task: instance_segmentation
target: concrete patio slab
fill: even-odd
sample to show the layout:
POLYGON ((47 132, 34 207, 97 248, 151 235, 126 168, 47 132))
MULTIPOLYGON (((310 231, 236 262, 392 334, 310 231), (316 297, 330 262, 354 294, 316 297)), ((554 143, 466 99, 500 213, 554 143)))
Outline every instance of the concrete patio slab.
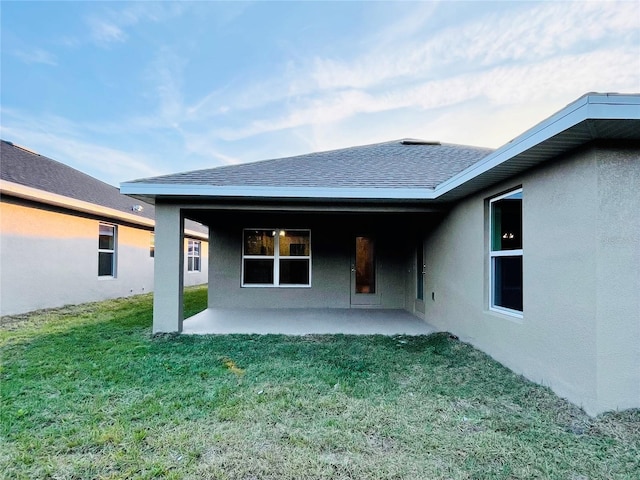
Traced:
POLYGON ((228 309, 210 308, 185 320, 183 324, 183 334, 278 334, 295 335, 318 334, 352 334, 363 335, 372 334, 395 335, 399 334, 414 335, 427 335, 437 331, 434 327, 403 310, 373 309, 228 309))

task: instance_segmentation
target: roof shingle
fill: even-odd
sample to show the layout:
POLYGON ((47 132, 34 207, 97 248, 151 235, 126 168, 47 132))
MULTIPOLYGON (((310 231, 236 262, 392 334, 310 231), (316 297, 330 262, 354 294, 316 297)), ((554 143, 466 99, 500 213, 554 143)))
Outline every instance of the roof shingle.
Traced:
POLYGON ((119 189, 52 159, 15 145, 5 140, 0 140, 0 179, 51 193, 68 197, 150 219, 154 219, 154 206, 119 193, 119 189), (142 203, 143 211, 132 211, 133 205, 142 203))
POLYGON ((375 144, 256 162, 173 174, 136 180, 127 183, 182 185, 289 187, 356 188, 433 188, 491 153, 493 149, 438 143, 400 140, 375 144))

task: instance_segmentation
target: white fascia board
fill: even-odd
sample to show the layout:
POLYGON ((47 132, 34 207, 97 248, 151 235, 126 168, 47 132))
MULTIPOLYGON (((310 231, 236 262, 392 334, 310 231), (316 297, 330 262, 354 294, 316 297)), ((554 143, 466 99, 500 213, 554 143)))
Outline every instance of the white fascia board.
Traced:
POLYGON ((185 229, 184 232, 185 237, 190 238, 196 239, 204 241, 208 241, 208 234, 203 233, 193 230, 189 229, 185 229))
POLYGON ((587 105, 588 119, 601 120, 640 120, 640 103, 636 104, 605 104, 591 103, 587 105))
POLYGON ((343 199, 424 200, 434 199, 434 190, 425 188, 334 188, 312 187, 274 187, 252 186, 225 186, 172 184, 122 183, 120 187, 121 193, 131 195, 168 196, 200 196, 225 197, 277 198, 343 199))
POLYGON ((475 164, 437 186, 434 192, 436 198, 444 194, 501 164, 521 153, 586 120, 595 119, 640 119, 640 96, 608 95, 585 95, 550 117, 527 131, 475 164))
POLYGON ((575 103, 583 99, 588 103, 593 104, 610 104, 614 105, 618 104, 627 105, 640 105, 640 93, 630 94, 619 94, 613 93, 603 94, 593 93, 591 94, 587 94, 572 103, 575 103))
POLYGON ((116 220, 121 220, 130 223, 148 227, 153 227, 155 222, 151 219, 130 214, 114 209, 56 194, 4 180, 0 180, 0 193, 28 200, 90 214, 116 220))

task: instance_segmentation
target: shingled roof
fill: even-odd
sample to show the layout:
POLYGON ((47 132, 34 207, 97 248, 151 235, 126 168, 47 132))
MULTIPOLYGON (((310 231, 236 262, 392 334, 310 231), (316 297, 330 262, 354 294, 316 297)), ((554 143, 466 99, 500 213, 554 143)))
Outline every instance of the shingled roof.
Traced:
POLYGON ((154 206, 137 200, 120 193, 119 189, 57 161, 6 141, 0 140, 0 179, 47 192, 67 197, 150 219, 154 219, 154 206), (133 205, 140 205, 144 208, 140 212, 133 209, 133 205))
POLYGON ((433 188, 491 153, 492 149, 405 139, 375 144, 313 153, 296 156, 256 162, 173 174, 137 180, 128 183, 142 183, 160 185, 198 185, 221 186, 352 188, 433 188))
POLYGON ((453 202, 596 140, 603 139, 640 140, 640 94, 591 93, 581 97, 496 150, 434 142, 402 140, 258 162, 135 180, 121 184, 121 192, 154 203, 158 198, 207 199, 211 201, 224 198, 279 199, 307 201, 311 199, 381 201, 453 202))

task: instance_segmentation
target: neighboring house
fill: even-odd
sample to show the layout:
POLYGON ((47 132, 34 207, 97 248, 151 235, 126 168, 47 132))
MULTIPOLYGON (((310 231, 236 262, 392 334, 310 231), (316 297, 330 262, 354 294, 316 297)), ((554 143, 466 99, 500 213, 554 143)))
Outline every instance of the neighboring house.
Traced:
POLYGON ((156 257, 154 332, 169 332, 182 330, 180 260, 182 245, 179 238, 184 217, 207 224, 213 248, 209 258, 209 307, 402 308, 476 346, 518 373, 545 385, 592 413, 640 406, 640 95, 587 94, 495 151, 462 146, 407 140, 124 182, 121 191, 156 204, 156 241, 163 255, 156 257))
MULTIPOLYGON (((63 164, 6 141, 1 141, 0 162, 0 315, 18 314, 34 310, 149 292, 153 287, 154 255, 154 206, 121 194, 118 189, 63 164)), ((207 228, 194 222, 187 225, 185 244, 188 260, 185 264, 184 284, 207 283, 207 228)))

